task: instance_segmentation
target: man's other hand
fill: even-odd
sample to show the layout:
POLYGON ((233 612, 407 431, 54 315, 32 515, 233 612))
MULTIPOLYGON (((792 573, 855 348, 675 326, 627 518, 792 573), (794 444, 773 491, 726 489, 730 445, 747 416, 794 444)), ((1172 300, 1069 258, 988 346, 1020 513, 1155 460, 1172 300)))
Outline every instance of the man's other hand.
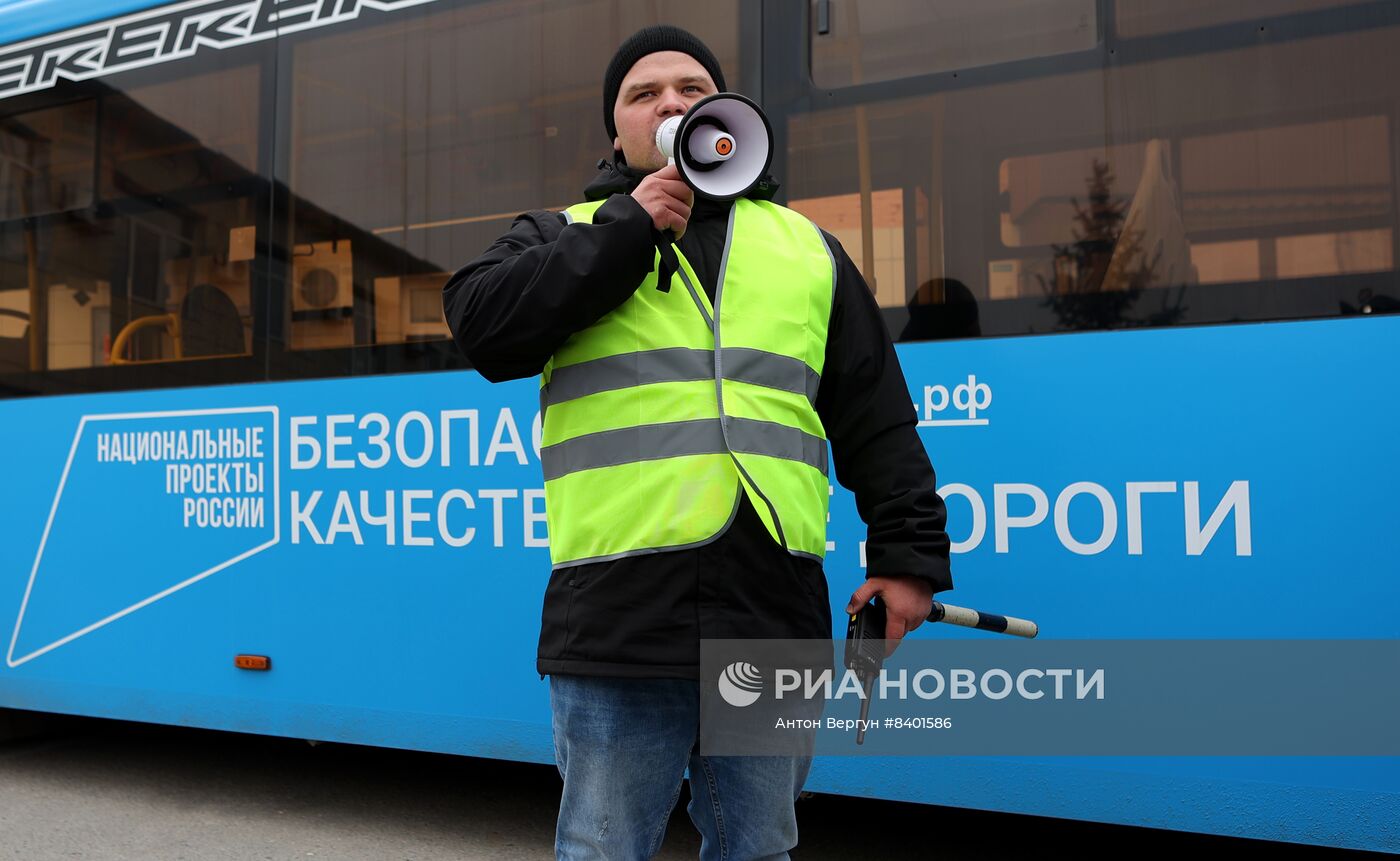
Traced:
POLYGON ((892 655, 905 635, 920 626, 927 618, 932 609, 932 586, 927 580, 911 575, 871 576, 853 594, 846 608, 848 615, 854 613, 879 594, 885 604, 887 616, 886 631, 886 657, 892 655))
POLYGON ((659 231, 672 230, 677 240, 684 234, 693 204, 694 194, 691 188, 683 181, 677 168, 673 165, 668 165, 645 177, 631 195, 651 216, 655 228, 659 231))

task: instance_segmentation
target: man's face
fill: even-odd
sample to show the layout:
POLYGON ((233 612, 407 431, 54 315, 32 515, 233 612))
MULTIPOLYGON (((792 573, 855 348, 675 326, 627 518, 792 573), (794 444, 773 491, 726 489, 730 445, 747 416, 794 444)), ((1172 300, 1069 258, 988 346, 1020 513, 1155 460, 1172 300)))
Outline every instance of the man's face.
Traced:
POLYGON ((614 149, 624 152, 628 164, 637 170, 651 171, 666 166, 666 160, 655 145, 655 131, 663 121, 673 116, 680 117, 697 101, 717 91, 712 78, 700 63, 687 54, 675 51, 661 51, 644 56, 629 70, 622 82, 613 115, 618 134, 614 141, 614 149))

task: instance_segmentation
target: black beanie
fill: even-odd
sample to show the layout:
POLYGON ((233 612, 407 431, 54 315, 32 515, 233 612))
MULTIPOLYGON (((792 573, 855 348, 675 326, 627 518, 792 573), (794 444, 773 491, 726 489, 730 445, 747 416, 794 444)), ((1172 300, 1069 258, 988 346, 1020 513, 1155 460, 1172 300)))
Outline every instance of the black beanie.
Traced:
POLYGON ((605 75, 603 99, 605 125, 610 143, 617 135, 613 112, 623 79, 637 61, 649 54, 661 51, 677 51, 692 56, 709 74, 720 93, 728 90, 718 61, 705 44, 691 33, 672 25, 658 25, 643 28, 624 41, 610 61, 605 75))

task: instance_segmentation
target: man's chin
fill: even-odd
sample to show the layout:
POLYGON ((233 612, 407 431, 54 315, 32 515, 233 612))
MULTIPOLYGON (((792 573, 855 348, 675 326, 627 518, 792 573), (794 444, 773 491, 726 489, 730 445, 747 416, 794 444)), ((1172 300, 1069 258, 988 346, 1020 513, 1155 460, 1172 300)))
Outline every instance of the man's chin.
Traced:
POLYGON ((640 160, 634 160, 630 157, 625 157, 626 164, 634 171, 646 174, 652 173, 667 165, 664 159, 648 161, 640 160))

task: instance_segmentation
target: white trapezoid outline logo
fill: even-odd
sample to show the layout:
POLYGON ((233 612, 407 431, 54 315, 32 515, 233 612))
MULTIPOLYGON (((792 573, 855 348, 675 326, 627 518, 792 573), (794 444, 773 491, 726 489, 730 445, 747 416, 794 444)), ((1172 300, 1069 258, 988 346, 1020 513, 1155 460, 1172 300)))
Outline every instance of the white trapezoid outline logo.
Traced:
POLYGON ((12 669, 72 641, 207 577, 276 545, 280 540, 280 422, 278 406, 258 406, 252 407, 91 415, 81 417, 57 488, 34 561, 6 655, 6 664, 12 669), (34 583, 67 480, 84 431, 89 422, 241 414, 268 413, 272 418, 272 479, 273 537, 268 541, 193 576, 17 659, 14 652, 34 583))
POLYGON ((729 704, 736 707, 746 707, 756 702, 762 692, 762 677, 758 668, 748 662, 736 661, 725 668, 718 680, 718 688, 722 698, 729 704))

